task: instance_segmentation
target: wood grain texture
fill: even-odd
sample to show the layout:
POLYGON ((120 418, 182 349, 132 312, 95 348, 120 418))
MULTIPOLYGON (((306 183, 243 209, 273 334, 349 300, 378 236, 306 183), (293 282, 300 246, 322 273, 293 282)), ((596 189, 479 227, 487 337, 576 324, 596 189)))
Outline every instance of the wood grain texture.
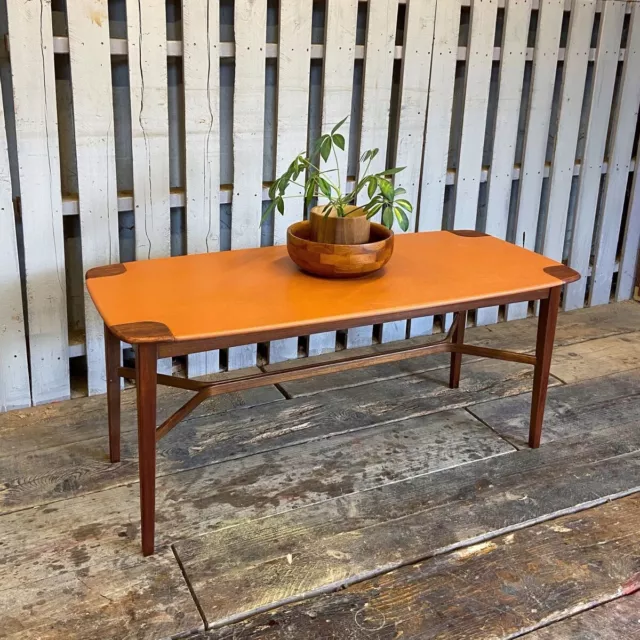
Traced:
MULTIPOLYGON (((536 35, 529 102, 529 109, 527 115, 517 208, 515 243, 531 250, 535 250, 544 169, 557 66, 558 49, 564 9, 564 0, 541 0, 536 35)), ((512 320, 526 317, 528 308, 526 302, 507 306, 507 319, 512 320)))
MULTIPOLYGON (((417 227, 418 231, 442 229, 443 205, 448 165, 450 134, 461 7, 460 0, 437 3, 436 12, 432 56, 433 60, 430 77, 427 117, 424 138, 423 165, 417 227)), ((409 332, 410 337, 430 334, 433 326, 433 317, 427 317, 411 320, 409 332)))
POLYGON ((51 10, 50 3, 25 0, 11 0, 7 5, 12 80, 19 183, 28 187, 21 190, 22 229, 25 247, 25 267, 32 401, 35 405, 68 398, 70 393, 68 351, 67 300, 62 213, 60 168, 51 10), (42 52, 34 56, 34 44, 42 52))
MULTIPOLYGON (((494 548, 490 538, 552 518, 568 508, 580 509, 604 502, 603 487, 592 493, 597 484, 588 479, 592 473, 601 482, 608 472, 617 477, 618 487, 636 483, 640 461, 637 453, 630 454, 633 462, 627 460, 624 446, 609 461, 597 460, 603 449, 593 459, 574 442, 552 449, 507 455, 381 487, 370 492, 340 497, 334 500, 222 530, 177 544, 176 550, 211 626, 240 611, 243 615, 262 607, 272 607, 289 599, 304 599, 384 572, 378 579, 386 585, 378 594, 380 598, 395 599, 396 606, 403 606, 392 586, 394 573, 385 573, 399 565, 422 559, 425 567, 444 564, 455 571, 455 562, 447 562, 447 555, 429 559, 457 548, 466 547, 448 557, 463 559, 479 543, 494 548), (572 473, 581 481, 575 484, 578 493, 572 495, 572 473), (621 481, 621 467, 635 469, 621 481), (576 459, 570 461, 564 446, 572 449, 576 459), (226 586, 222 589, 213 589, 215 578, 226 586), (584 493, 584 480, 590 486, 590 494, 584 493), (243 602, 229 598, 231 592, 243 602)), ((308 607, 340 597, 336 594, 307 600, 298 607, 308 607)), ((421 596, 429 593, 428 580, 415 588, 421 596)), ((466 600, 452 594, 447 600, 461 607, 466 600)), ((368 581, 348 588, 346 593, 368 587, 368 581)), ((507 541, 526 535, 530 528, 507 537, 507 541)), ((481 590, 487 583, 472 579, 470 584, 481 590)), ((246 624, 263 621, 252 617, 246 624)), ((609 491, 617 482, 608 481, 609 491)), ((474 637, 485 638, 479 630, 474 637)), ((527 563, 514 562, 514 568, 527 563)), ((374 598, 375 588, 367 593, 374 598)), ((395 575, 408 571, 401 568, 395 575)))
MULTIPOLYGON (((315 396, 238 411, 188 420, 160 442, 158 459, 158 476, 184 469, 195 469, 200 466, 269 451, 273 449, 367 429, 376 426, 434 414, 444 410, 463 407, 473 403, 525 392, 531 389, 533 372, 529 365, 483 360, 466 365, 459 389, 448 390, 448 372, 439 370, 426 375, 408 376, 386 382, 384 395, 376 393, 377 386, 364 386, 332 392, 330 398, 315 396)), ((130 482, 135 479, 137 468, 131 437, 123 429, 121 466, 107 464, 106 417, 102 437, 81 440, 64 447, 41 448, 21 458, 2 457, 4 490, 0 498, 0 512, 7 512, 130 482)), ((176 496, 166 485, 163 489, 158 480, 158 503, 176 496)), ((200 478, 203 472, 194 471, 195 477, 200 478)))
MULTIPOLYGON (((640 368, 628 371, 549 388, 546 406, 542 443, 581 436, 587 436, 610 425, 617 425, 622 429, 635 424, 640 407, 640 368)), ((518 448, 526 447, 529 424, 528 411, 530 404, 530 394, 524 394, 472 406, 468 410, 518 448)))
MULTIPOLYGON (((118 214, 114 134, 114 122, 107 0, 84 0, 70 4, 67 14, 73 97, 73 115, 81 232, 83 270, 95 277, 96 273, 93 269, 119 262, 118 214)), ((106 388, 103 323, 85 287, 84 292, 84 309, 88 391, 89 395, 104 393, 106 388)))
POLYGON ((640 636, 640 626, 638 616, 640 608, 640 591, 610 601, 539 630, 527 635, 528 640, 617 640, 622 637, 631 640, 637 640, 640 636))
POLYGON ((585 146, 581 166, 581 170, 575 217, 572 232, 568 264, 583 275, 581 280, 568 286, 563 301, 564 310, 584 307, 587 284, 587 274, 589 269, 603 163, 619 57, 621 37, 626 3, 616 0, 611 0, 604 4, 601 20, 593 77, 592 99, 589 106, 585 146))
MULTIPOLYGON (((568 356, 569 353, 580 354, 581 342, 633 332, 640 322, 640 306, 629 302, 619 305, 579 310, 559 315, 555 341, 556 363, 560 365, 569 358, 575 360, 577 356, 568 356), (560 347, 576 345, 565 350, 560 347)), ((382 381, 410 374, 420 374, 448 366, 450 356, 442 354, 399 362, 309 379, 283 383, 282 388, 292 397, 305 396, 326 391, 382 381)), ((532 353, 535 347, 537 318, 532 317, 523 320, 503 323, 494 328, 477 327, 468 329, 465 338, 467 344, 491 348, 506 349, 532 353)), ((378 345, 353 352, 355 353, 383 352, 385 347, 378 345)), ((314 359, 318 361, 328 361, 339 358, 342 354, 326 355, 314 359)), ((427 344, 432 340, 428 338, 414 338, 409 344, 427 344)), ((278 370, 279 366, 270 366, 265 369, 271 371, 278 370)), ((465 363, 471 362, 473 358, 469 356, 464 359, 465 363)), ((589 366, 581 369, 589 374, 589 366)), ((588 344, 585 349, 593 349, 588 344)))
POLYGON ((121 556, 116 562, 85 566, 80 559, 90 555, 88 544, 91 537, 86 528, 85 541, 77 551, 78 568, 62 576, 56 574, 56 560, 52 558, 46 575, 37 581, 21 584, 18 589, 0 589, 0 619, 2 623, 3 639, 16 640, 32 637, 44 640, 84 640, 88 638, 134 638, 142 640, 153 640, 203 628, 202 621, 172 552, 168 550, 144 560, 131 554, 121 556))
MULTIPOLYGON (((503 40, 501 44, 502 54, 499 75, 499 88, 494 135, 494 141, 500 141, 500 145, 494 142, 488 179, 487 209, 485 226, 486 232, 500 238, 506 238, 513 185, 513 173, 518 135, 519 114, 522 96, 526 54, 532 2, 528 0, 511 0, 506 3, 503 40)), ((481 326, 498 322, 498 307, 479 308, 476 312, 476 325, 481 326)))
MULTIPOLYGON (((416 231, 424 134, 427 110, 429 84, 430 80, 436 5, 435 0, 418 1, 407 4, 404 32, 403 53, 399 94, 399 104, 397 126, 397 139, 395 153, 395 166, 406 168, 394 177, 394 187, 406 189, 405 197, 413 206, 413 211, 409 215, 409 231, 416 231)), ((406 338, 407 330, 407 321, 394 322, 382 325, 381 342, 385 343, 406 338)), ((401 233, 400 229, 396 227, 394 233, 401 233)))
POLYGON ((31 406, 31 396, 26 339, 17 242, 8 151, 5 124, 4 105, 0 95, 0 236, 2 240, 0 248, 0 288, 3 300, 0 306, 0 412, 31 406))
MULTIPOLYGON (((232 208, 231 249, 239 249, 260 246, 259 218, 262 209, 263 151, 264 142, 265 46, 267 14, 266 3, 253 0, 238 0, 234 5, 234 30, 236 47, 233 116, 233 173, 234 179, 232 208)), ((228 368, 232 370, 255 365, 257 353, 255 344, 229 349, 228 368)))
POLYGON ((636 284, 637 272, 640 262, 637 249, 640 244, 640 177, 640 171, 635 171, 633 179, 632 188, 624 233, 624 237, 620 256, 615 299, 619 301, 633 297, 636 284))
MULTIPOLYGON (((279 23, 277 113, 276 128, 277 134, 275 175, 279 176, 284 173, 293 159, 299 154, 307 151, 309 99, 311 35, 313 1, 309 0, 283 0, 280 4, 279 23)), ((285 244, 287 237, 287 230, 290 225, 304 218, 304 209, 303 188, 296 185, 290 185, 287 191, 288 196, 298 195, 299 199, 287 201, 283 216, 276 211, 274 215, 274 244, 285 244)), ((298 358, 298 338, 291 338, 271 342, 269 348, 269 362, 276 362, 298 358)))
POLYGON ((135 204, 136 244, 136 260, 170 256, 169 151, 166 49, 166 23, 164 5, 160 0, 150 0, 140 4, 137 0, 126 0, 130 89, 131 93, 131 122, 133 177, 133 187, 135 204))
POLYGON ((556 350, 551 370, 552 374, 564 382, 569 383, 592 378, 596 378, 609 374, 640 368, 640 332, 632 333, 595 340, 583 343, 579 349, 572 347, 563 347, 556 350))
POLYGON ((350 278, 366 276, 380 270, 392 257, 394 242, 394 234, 383 225, 372 223, 370 229, 370 241, 364 244, 332 244, 311 240, 312 229, 309 222, 303 221, 292 224, 287 233, 287 247, 290 258, 306 273, 326 278, 350 278))
MULTIPOLYGON (((2 456, 12 457, 40 449, 63 446, 103 436, 107 434, 106 396, 78 398, 63 404, 58 403, 8 413, 0 415, 0 437, 3 443, 2 456)), ((273 385, 245 392, 235 392, 211 398, 201 405, 191 417, 201 417, 231 410, 282 400, 282 395, 273 385)), ((190 397, 191 393, 183 390, 160 387, 158 391, 158 419, 162 421, 176 408, 190 397)), ((137 422, 135 388, 128 388, 121 392, 121 429, 123 433, 135 431, 137 422)), ((247 371, 206 376, 204 380, 219 380, 232 379, 247 371)))
POLYGON ((562 262, 571 189, 573 181, 582 106, 596 4, 595 0, 576 0, 573 4, 569 26, 567 46, 565 50, 564 70, 559 100, 559 112, 550 173, 549 202, 542 244, 543 254, 562 262))
MULTIPOLYGON (((157 545, 159 549, 177 541, 235 525, 252 518, 260 518, 410 478, 512 451, 511 447, 467 413, 457 410, 432 417, 410 419, 398 424, 381 425, 358 434, 346 433, 299 442, 305 446, 279 446, 277 434, 263 436, 262 441, 247 442, 244 453, 236 451, 221 464, 214 447, 206 443, 212 432, 201 428, 191 433, 196 436, 187 446, 174 439, 171 445, 158 444, 157 545)), ((49 502, 31 510, 24 509, 2 516, 3 530, 7 532, 7 554, 11 551, 16 570, 2 583, 7 589, 42 578, 42 567, 55 564, 56 575, 62 576, 87 566, 123 556, 139 556, 140 533, 136 509, 138 497, 134 440, 124 438, 123 464, 110 470, 126 483, 119 486, 85 482, 82 494, 60 501, 49 502), (33 535, 38 526, 42 525, 43 535, 33 535), (81 556, 89 544, 91 552, 81 556)), ((71 451, 79 460, 91 450, 87 447, 83 453, 78 447, 71 451)), ((219 454, 231 451, 222 444, 219 454)), ((50 459, 39 461, 50 469, 50 459)))
MULTIPOLYGON (((358 0, 325 0, 325 19, 326 23, 324 47, 322 107, 322 131, 330 130, 351 112, 352 104, 353 78, 356 43, 356 27, 358 8, 358 0)), ((336 179, 339 172, 341 189, 346 189, 350 136, 345 134, 345 150, 335 149, 336 155, 331 155, 326 163, 320 158, 321 168, 325 170, 336 169, 336 179)), ((308 355, 314 355, 335 351, 336 341, 336 332, 313 333, 309 336, 308 355)), ((319 202, 324 202, 320 197, 319 202)))
MULTIPOLYGON (((367 150, 378 149, 378 153, 369 164, 369 173, 377 173, 387 168, 387 148, 389 133, 389 121, 393 80, 393 70, 395 47, 395 39, 398 11, 398 0, 369 0, 367 8, 367 20, 362 93, 362 110, 358 158, 367 150)), ((372 344, 373 327, 368 325, 360 327, 350 328, 347 333, 347 347, 351 348, 372 344)), ((357 196, 356 205, 364 205, 370 200, 364 190, 357 196)), ((366 165, 358 165, 357 176, 361 178, 366 165)), ((371 219, 379 221, 382 216, 378 215, 371 219)))
MULTIPOLYGON (((185 115, 185 185, 186 207, 186 248, 188 253, 202 253, 220 250, 220 97, 219 4, 213 0, 183 0, 182 7, 184 107, 185 115)), ((213 373, 219 370, 219 355, 217 351, 189 355, 187 363, 189 377, 195 377, 213 373)))
POLYGON ((419 563, 349 587, 343 591, 255 617, 241 625, 227 627, 209 637, 214 638, 270 637, 275 638, 360 637, 362 630, 376 633, 377 638, 416 638, 428 636, 435 638, 473 638, 504 637, 525 630, 531 630, 617 597, 637 587, 640 559, 637 552, 639 540, 640 496, 634 495, 595 508, 586 513, 573 514, 419 563))
POLYGON ((460 139, 460 147, 457 165, 455 193, 455 207, 453 225, 455 229, 475 229, 478 209, 478 203, 489 95, 497 12, 497 1, 489 0, 473 0, 471 4, 471 27, 465 72, 464 97, 465 104, 460 139))
POLYGON ((609 153, 608 163, 611 168, 606 174, 602 210, 602 218, 597 226, 594 264, 592 282, 589 293, 589 305, 604 304, 610 302, 613 277, 621 225, 624 209, 633 144, 630 134, 637 122, 640 108, 640 75, 636 72, 640 64, 640 6, 632 5, 627 43, 618 100, 612 119, 611 127, 613 132, 612 148, 609 153))

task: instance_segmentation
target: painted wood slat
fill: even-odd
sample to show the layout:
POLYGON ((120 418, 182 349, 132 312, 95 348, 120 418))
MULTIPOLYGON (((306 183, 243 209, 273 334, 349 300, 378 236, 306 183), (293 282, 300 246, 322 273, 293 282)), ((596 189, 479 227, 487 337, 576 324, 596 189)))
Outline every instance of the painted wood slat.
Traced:
MULTIPOLYGON (((502 239, 506 239, 513 181, 513 172, 518 132, 520 110, 531 10, 531 0, 509 0, 506 5, 506 10, 499 80, 499 87, 493 150, 487 188, 487 214, 485 232, 502 239)), ((480 326, 497 323, 499 307, 480 308, 476 312, 476 325, 480 326)))
MULTIPOLYGON (((68 4, 67 11, 76 149, 83 272, 93 267, 119 262, 118 218, 111 67, 109 44, 109 28, 107 0, 83 0, 68 4)), ((103 323, 85 288, 84 306, 88 387, 89 395, 105 393, 106 382, 103 323)))
MULTIPOLYGON (((325 19, 326 23, 324 48, 322 114, 322 131, 330 130, 345 117, 351 113, 354 69, 358 0, 325 0, 325 19)), ((336 336, 334 331, 309 335, 308 355, 316 355, 335 350, 336 336)), ((338 168, 340 174, 341 188, 347 188, 347 162, 349 151, 349 136, 345 134, 345 151, 336 150, 337 161, 331 156, 327 163, 322 163, 322 168, 329 169, 338 168)))
MULTIPOLYGON (((219 32, 219 4, 214 0, 182 0, 182 20, 184 55, 183 66, 185 113, 185 164, 186 244, 188 254, 220 251, 220 133, 219 32)), ((216 350, 188 356, 187 369, 189 377, 201 376, 219 371, 219 352, 216 350)))
POLYGON ((610 301, 614 267, 629 175, 634 138, 632 134, 638 120, 640 100, 640 29, 640 7, 634 3, 632 10, 618 103, 612 128, 614 137, 611 151, 608 161, 608 171, 606 175, 602 218, 596 239, 595 261, 590 292, 589 305, 604 304, 610 301))
MULTIPOLYGON (((564 0, 541 0, 538 28, 534 56, 530 98, 525 137, 517 209, 517 218, 515 243, 531 250, 535 250, 544 169, 557 65, 558 52, 564 8, 564 0)), ((507 305, 507 320, 527 317, 528 302, 507 305)))
MULTIPOLYGON (((307 143, 312 8, 313 4, 312 0, 281 0, 280 7, 278 61, 278 74, 276 176, 281 175, 296 155, 306 151, 307 143)), ((304 218, 303 188, 292 184, 287 191, 287 195, 298 195, 299 198, 286 201, 284 216, 276 213, 274 217, 274 244, 286 244, 286 232, 289 225, 304 218)), ((298 358, 298 342, 297 337, 270 342, 269 362, 277 362, 298 358)))
MULTIPOLYGON (((234 4, 234 23, 236 48, 233 123, 233 147, 234 189, 232 205, 231 249, 260 247, 260 233, 259 224, 262 207, 262 185, 264 130, 265 64, 264 50, 266 38, 266 3, 253 0, 237 0, 234 4)), ((229 348, 228 369, 237 369, 255 365, 257 353, 255 345, 229 348)))
MULTIPOLYGON (((368 172, 373 173, 385 170, 387 159, 387 146, 395 44, 395 36, 398 12, 398 0, 369 0, 368 5, 367 30, 364 63, 362 110, 359 156, 366 150, 378 148, 379 152, 370 164, 368 172)), ((365 346, 372 343, 373 327, 370 325, 347 330, 347 348, 365 346)), ((362 205, 369 200, 365 189, 355 202, 362 205)))
MULTIPOLYGON (((413 204, 414 212, 410 215, 409 231, 415 230, 419 193, 423 143, 426 117, 435 21, 436 0, 411 0, 407 6, 400 86, 399 91, 398 134, 394 165, 406 169, 395 176, 395 186, 406 189, 405 198, 413 204)), ((383 343, 406 338, 407 320, 383 324, 381 340, 383 343)), ((396 226, 395 233, 403 232, 396 226)))
MULTIPOLYGON (((170 239, 170 186, 167 71, 166 58, 166 26, 165 3, 161 0, 126 0, 131 114, 132 160, 135 223, 135 255, 137 260, 142 260, 169 256, 171 252, 170 239)), ((166 358, 158 361, 158 372, 171 374, 171 358, 166 358)))
MULTIPOLYGON (((497 12, 497 0, 471 0, 471 30, 467 52, 464 95, 464 109, 455 187, 455 203, 453 229, 475 229, 476 225, 488 104, 493 57, 497 12)), ((453 321, 453 313, 445 315, 445 330, 449 330, 453 321)))
POLYGON ((618 277, 616 291, 616 301, 632 298, 636 281, 637 265, 640 255, 639 249, 640 245, 640 177, 640 169, 634 172, 632 191, 628 212, 623 244, 619 262, 618 277))
POLYGON ((0 94, 0 289, 2 293, 2 304, 0 304, 0 412, 31 406, 31 399, 25 333, 24 317, 12 196, 12 190, 4 116, 4 105, 0 94))
MULTIPOLYGON (((442 224, 444 197, 447 174, 451 124, 461 8, 461 0, 450 0, 437 3, 435 23, 435 31, 432 55, 433 60, 429 87, 428 106, 424 145, 423 166, 417 227, 417 231, 441 230, 442 224)), ((427 335, 432 332, 433 317, 412 319, 409 330, 410 336, 427 335)))
POLYGON ((471 30, 467 58, 465 83, 464 108, 459 158, 456 179, 454 225, 454 229, 475 229, 477 214, 481 171, 492 64, 497 12, 497 0, 473 0, 471 7, 471 30))
POLYGON ((596 4, 595 0, 574 0, 569 27, 568 42, 565 55, 557 131, 550 174, 550 190, 548 210, 542 245, 542 252, 556 261, 562 261, 569 204, 575 164, 580 122, 590 46, 596 4))
POLYGON ((59 154, 50 3, 35 3, 28 0, 10 0, 7 4, 15 119, 23 233, 25 248, 25 263, 32 393, 32 402, 38 404, 68 398, 70 394, 65 269, 59 154), (34 46, 41 50, 34 56, 34 46))
POLYGON ((620 49, 621 35, 625 12, 626 3, 619 0, 608 0, 604 5, 601 21, 593 78, 593 86, 587 125, 585 148, 582 160, 576 210, 571 239, 571 246, 569 254, 569 265, 582 274, 581 280, 566 287, 563 303, 564 310, 584 307, 594 227, 600 190, 603 162, 620 49))

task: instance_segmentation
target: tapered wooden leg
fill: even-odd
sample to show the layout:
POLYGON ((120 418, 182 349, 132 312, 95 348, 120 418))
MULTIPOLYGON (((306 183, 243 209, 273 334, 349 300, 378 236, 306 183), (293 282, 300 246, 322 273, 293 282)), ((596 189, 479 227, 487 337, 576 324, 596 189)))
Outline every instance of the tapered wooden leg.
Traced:
POLYGON ((120 340, 105 326, 105 344, 106 366, 107 398, 108 413, 109 447, 110 460, 112 463, 120 461, 120 414, 121 410, 120 393, 120 378, 118 374, 118 369, 121 363, 121 357, 120 340))
MULTIPOLYGON (((459 383, 461 370, 462 354, 460 353, 451 353, 450 376, 449 388, 459 388, 459 383)), ((463 344, 467 315, 467 311, 461 311, 456 313, 454 320, 457 323, 451 337, 452 343, 459 344, 463 344)))
POLYGON ((156 442, 157 357, 157 346, 153 344, 141 344, 136 346, 136 375, 138 426, 139 467, 140 487, 141 525, 142 550, 144 557, 153 554, 154 550, 156 442))
POLYGON ((538 325, 536 348, 536 362, 534 376, 529 439, 529 447, 538 448, 540 443, 552 354, 560 297, 561 287, 555 287, 550 290, 548 298, 541 301, 538 325))

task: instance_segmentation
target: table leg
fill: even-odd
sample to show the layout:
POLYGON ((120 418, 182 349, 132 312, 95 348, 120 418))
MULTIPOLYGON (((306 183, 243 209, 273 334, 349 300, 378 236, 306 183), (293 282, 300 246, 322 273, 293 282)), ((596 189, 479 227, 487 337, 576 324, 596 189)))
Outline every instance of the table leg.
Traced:
POLYGON ((561 287, 553 287, 549 293, 549 297, 541 301, 538 325, 536 348, 536 362, 534 374, 529 440, 529 447, 538 448, 540 443, 551 361, 555 333, 560 297, 561 287))
MULTIPOLYGON (((467 311, 461 311, 456 313, 454 320, 457 323, 451 337, 451 342, 455 344, 463 344, 467 315, 467 311)), ((449 388, 458 388, 459 384, 462 358, 462 353, 451 353, 450 376, 449 388)))
POLYGON ((139 470, 140 484, 141 532, 143 556, 147 556, 154 553, 155 499, 156 433, 157 368, 157 347, 154 343, 136 345, 136 378, 138 425, 139 470))
POLYGON ((113 463, 120 461, 120 414, 121 410, 120 393, 121 389, 120 384, 120 378, 118 374, 118 369, 121 364, 121 357, 120 340, 105 326, 104 330, 105 338, 106 372, 107 394, 108 418, 109 444, 110 461, 113 463))

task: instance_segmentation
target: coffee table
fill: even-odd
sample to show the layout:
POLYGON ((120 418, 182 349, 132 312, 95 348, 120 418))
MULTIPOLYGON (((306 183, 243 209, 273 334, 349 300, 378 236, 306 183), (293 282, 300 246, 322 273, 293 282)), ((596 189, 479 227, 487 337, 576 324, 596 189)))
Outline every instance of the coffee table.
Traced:
POLYGON ((535 365, 529 439, 530 447, 539 447, 561 287, 580 278, 575 270, 515 245, 476 231, 442 231, 397 235, 393 258, 383 270, 361 279, 331 280, 305 275, 291 261, 284 246, 175 257, 97 267, 86 273, 88 290, 105 324, 110 461, 120 460, 120 377, 136 379, 137 395, 142 554, 154 553, 156 443, 205 399, 214 395, 430 354, 451 353, 450 388, 458 387, 463 353, 535 365), (371 324, 455 312, 453 323, 444 341, 422 345, 403 345, 383 352, 360 355, 347 355, 339 361, 296 364, 282 370, 248 375, 224 381, 206 382, 157 374, 157 359, 371 324), (476 308, 540 299, 538 328, 535 355, 463 344, 467 311, 476 308), (160 425, 156 425, 156 392, 158 384, 193 390, 195 395, 160 425), (121 340, 135 347, 135 368, 121 367, 121 340))

